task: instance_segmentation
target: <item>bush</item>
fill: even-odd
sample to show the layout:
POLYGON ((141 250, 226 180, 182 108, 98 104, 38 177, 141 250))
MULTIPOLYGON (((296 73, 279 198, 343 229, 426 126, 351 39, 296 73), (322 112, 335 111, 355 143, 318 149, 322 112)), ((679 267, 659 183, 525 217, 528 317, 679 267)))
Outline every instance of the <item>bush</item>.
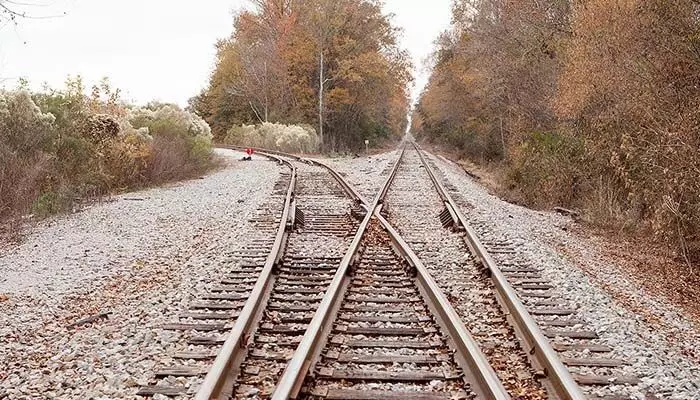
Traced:
POLYGON ((13 92, 0 91, 0 141, 14 151, 24 154, 28 153, 33 154, 43 150, 47 150, 53 137, 53 124, 56 118, 51 114, 43 113, 35 103, 27 91, 22 90, 13 92))
POLYGON ((93 89, 91 96, 85 96, 81 79, 69 79, 66 90, 31 94, 24 90, 0 91, 0 218, 7 218, 31 211, 38 215, 43 216, 69 209, 75 199, 104 195, 109 193, 192 176, 210 167, 212 157, 210 128, 201 118, 174 105, 152 103, 145 108, 129 107, 118 100, 118 91, 112 91, 106 82, 93 89))
POLYGON ((506 173, 507 183, 511 189, 519 188, 527 203, 542 207, 565 204, 570 205, 579 198, 581 189, 580 185, 586 178, 576 166, 586 162, 583 147, 583 142, 575 136, 551 132, 535 132, 529 135, 528 139, 511 151, 506 173))
POLYGON ((147 174, 150 181, 166 181, 193 174, 209 166, 211 159, 211 143, 212 135, 209 126, 201 118, 174 105, 156 105, 152 104, 147 108, 133 109, 129 115, 129 120, 133 128, 142 130, 142 134, 149 133, 154 139, 152 143, 152 149, 148 162, 147 174))
POLYGON ((211 130, 206 122, 195 114, 185 111, 174 105, 155 105, 151 104, 145 108, 138 108, 131 110, 128 116, 129 121, 134 128, 148 128, 151 135, 156 136, 195 137, 212 138, 211 130))
POLYGON ((315 129, 308 125, 287 125, 271 123, 264 123, 257 126, 248 125, 236 126, 229 129, 225 141, 228 144, 274 149, 287 152, 304 153, 310 153, 318 151, 319 141, 315 129))
POLYGON ((25 90, 12 92, 0 91, 0 216, 18 209, 27 209, 39 193, 38 184, 49 170, 51 156, 45 152, 50 149, 53 136, 52 126, 54 119, 51 114, 42 113, 25 90))

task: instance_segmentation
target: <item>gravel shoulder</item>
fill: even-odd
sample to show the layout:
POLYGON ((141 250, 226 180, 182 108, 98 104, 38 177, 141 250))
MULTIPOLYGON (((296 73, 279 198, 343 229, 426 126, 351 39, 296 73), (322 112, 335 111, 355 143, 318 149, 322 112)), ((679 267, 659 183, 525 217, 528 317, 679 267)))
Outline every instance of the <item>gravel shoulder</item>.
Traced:
MULTIPOLYGON (((655 263, 662 266, 668 262, 663 255, 654 254, 654 250, 662 251, 650 244, 625 242, 616 237, 605 238, 593 230, 577 223, 570 218, 553 212, 537 211, 503 201, 466 174, 458 165, 441 156, 433 157, 473 204, 476 212, 483 217, 495 216, 510 233, 518 232, 517 237, 534 240, 531 247, 541 248, 540 253, 561 259, 561 263, 585 275, 596 288, 604 291, 621 306, 654 329, 666 330, 669 338, 678 337, 679 332, 686 340, 688 349, 695 359, 700 362, 700 312, 697 308, 700 304, 693 295, 680 301, 695 308, 680 307, 657 282, 668 277, 660 275, 665 271, 657 271, 648 264, 655 263), (653 282, 651 287, 642 282, 653 282)), ((684 284, 677 280, 675 284, 680 294, 685 291, 684 284)))
POLYGON ((118 196, 111 201, 95 205, 79 213, 50 219, 34 227, 22 243, 7 250, 0 258, 0 356, 0 398, 16 399, 33 398, 133 398, 138 386, 145 384, 156 366, 167 360, 166 351, 176 345, 177 333, 156 328, 163 323, 172 322, 187 302, 209 282, 220 278, 221 260, 225 260, 230 249, 243 240, 252 228, 247 219, 271 193, 282 167, 257 156, 252 162, 237 162, 242 154, 227 150, 217 150, 227 161, 227 168, 200 179, 118 196), (89 324, 69 328, 70 323, 101 312, 111 312, 108 318, 89 324))

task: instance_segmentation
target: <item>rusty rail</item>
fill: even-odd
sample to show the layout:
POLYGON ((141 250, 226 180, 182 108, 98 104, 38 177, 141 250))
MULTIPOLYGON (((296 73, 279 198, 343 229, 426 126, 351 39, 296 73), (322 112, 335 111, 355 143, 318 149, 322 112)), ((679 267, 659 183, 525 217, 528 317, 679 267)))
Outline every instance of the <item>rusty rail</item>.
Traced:
MULTIPOLYGON (((291 158, 297 161, 318 166, 327 170, 336 178, 343 189, 348 195, 351 198, 363 207, 367 207, 366 200, 359 195, 356 190, 345 181, 339 173, 326 164, 319 161, 308 158, 306 158, 293 154, 273 150, 258 148, 251 148, 255 152, 264 155, 271 155, 291 158)), ((215 147, 242 151, 246 149, 245 147, 241 146, 220 144, 216 144, 215 147)))
POLYGON ((559 399, 574 400, 586 400, 585 396, 553 348, 523 304, 515 291, 479 239, 476 233, 469 224, 457 205, 442 184, 435 175, 433 170, 423 156, 422 151, 416 143, 412 142, 424 166, 446 206, 456 215, 458 222, 465 230, 466 234, 464 239, 470 250, 490 271, 492 280, 499 294, 498 298, 507 311, 515 329, 526 345, 525 348, 536 363, 544 372, 549 382, 550 392, 559 399))
POLYGON ((384 228, 390 235, 394 247, 417 272, 417 282, 422 293, 433 313, 438 316, 437 320, 444 330, 449 333, 451 345, 456 351, 455 355, 458 362, 468 377, 468 381, 472 383, 472 388, 481 399, 511 399, 497 375, 480 349, 479 345, 471 335, 461 319, 428 270, 422 262, 400 235, 396 229, 380 214, 381 209, 377 209, 375 215, 384 228))
MULTIPOLYGON (((271 399, 280 399, 296 398, 306 376, 326 343, 323 333, 329 330, 334 320, 335 311, 339 307, 342 300, 346 284, 345 280, 350 266, 375 209, 383 198, 384 189, 367 208, 368 211, 361 224, 337 270, 317 310, 293 356, 278 383, 271 399)), ((403 150, 397 162, 387 180, 385 186, 394 178, 399 162, 403 156, 403 150)), ((343 179, 339 175, 335 175, 337 179, 343 179)), ((345 186, 349 186, 346 182, 345 186)))
POLYGON ((218 354, 197 393, 194 399, 201 400, 227 398, 231 396, 229 391, 232 387, 240 365, 245 355, 246 349, 246 342, 256 325, 265 307, 271 284, 273 267, 278 261, 283 245, 291 203, 293 199, 296 182, 296 168, 289 162, 270 153, 258 152, 259 154, 285 164, 291 169, 291 177, 285 200, 283 212, 272 249, 266 260, 262 270, 240 314, 218 354))
MULTIPOLYGON (((259 149, 255 149, 258 153, 269 157, 277 155, 317 165, 326 169, 336 178, 348 195, 359 203, 368 211, 359 228, 300 344, 279 381, 272 398, 279 400, 297 397, 306 376, 312 369, 326 343, 327 334, 331 328, 347 286, 347 272, 355 257, 361 240, 371 218, 377 218, 392 239, 392 244, 397 250, 417 272, 417 279, 420 289, 442 328, 450 334, 450 344, 456 351, 456 360, 464 371, 473 389, 481 398, 505 400, 510 398, 501 382, 456 312, 422 263, 392 226, 380 215, 381 205, 395 176, 403 156, 403 150, 379 193, 370 206, 332 167, 320 162, 281 152, 259 149)), ((245 352, 241 339, 232 336, 239 331, 237 327, 245 324, 239 320, 246 311, 246 307, 215 362, 216 372, 213 367, 195 398, 199 400, 221 398, 221 387, 231 387, 238 371, 235 369, 225 370, 234 364, 233 360, 245 352)), ((262 304, 263 299, 254 299, 255 294, 260 295, 265 292, 254 290, 248 303, 262 304)), ((251 322, 246 324, 249 330, 256 318, 246 315, 251 322)), ((240 150, 238 146, 218 146, 240 150)), ((262 275, 255 287, 263 280, 262 275)))

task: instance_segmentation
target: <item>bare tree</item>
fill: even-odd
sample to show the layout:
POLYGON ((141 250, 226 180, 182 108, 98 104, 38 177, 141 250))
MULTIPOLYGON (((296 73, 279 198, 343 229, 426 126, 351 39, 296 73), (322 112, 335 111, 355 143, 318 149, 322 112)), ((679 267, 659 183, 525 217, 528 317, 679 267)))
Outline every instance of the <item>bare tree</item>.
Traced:
POLYGON ((10 23, 17 23, 18 20, 25 19, 40 19, 55 18, 65 14, 65 12, 60 15, 50 14, 42 14, 34 11, 39 7, 46 7, 50 5, 49 3, 34 1, 30 1, 0 0, 0 27, 5 24, 10 23))
POLYGON ((26 11, 27 10, 23 10, 18 6, 22 5, 10 0, 0 0, 0 22, 15 21, 20 18, 24 18, 27 16, 26 11))
POLYGON ((309 2, 310 8, 309 12, 312 25, 311 33, 317 49, 319 62, 318 79, 318 94, 319 104, 318 109, 319 139, 322 145, 324 142, 324 98, 325 85, 334 79, 326 75, 325 53, 329 45, 338 28, 338 21, 332 20, 339 17, 342 2, 333 0, 328 1, 309 2))

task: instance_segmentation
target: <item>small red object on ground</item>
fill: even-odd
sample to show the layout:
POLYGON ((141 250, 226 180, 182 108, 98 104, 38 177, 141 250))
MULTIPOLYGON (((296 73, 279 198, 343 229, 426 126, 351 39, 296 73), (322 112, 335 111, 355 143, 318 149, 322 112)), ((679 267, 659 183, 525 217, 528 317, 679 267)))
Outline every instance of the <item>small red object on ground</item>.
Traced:
POLYGON ((254 152, 255 151, 251 148, 247 148, 246 151, 246 153, 249 155, 247 156, 251 156, 254 152))

